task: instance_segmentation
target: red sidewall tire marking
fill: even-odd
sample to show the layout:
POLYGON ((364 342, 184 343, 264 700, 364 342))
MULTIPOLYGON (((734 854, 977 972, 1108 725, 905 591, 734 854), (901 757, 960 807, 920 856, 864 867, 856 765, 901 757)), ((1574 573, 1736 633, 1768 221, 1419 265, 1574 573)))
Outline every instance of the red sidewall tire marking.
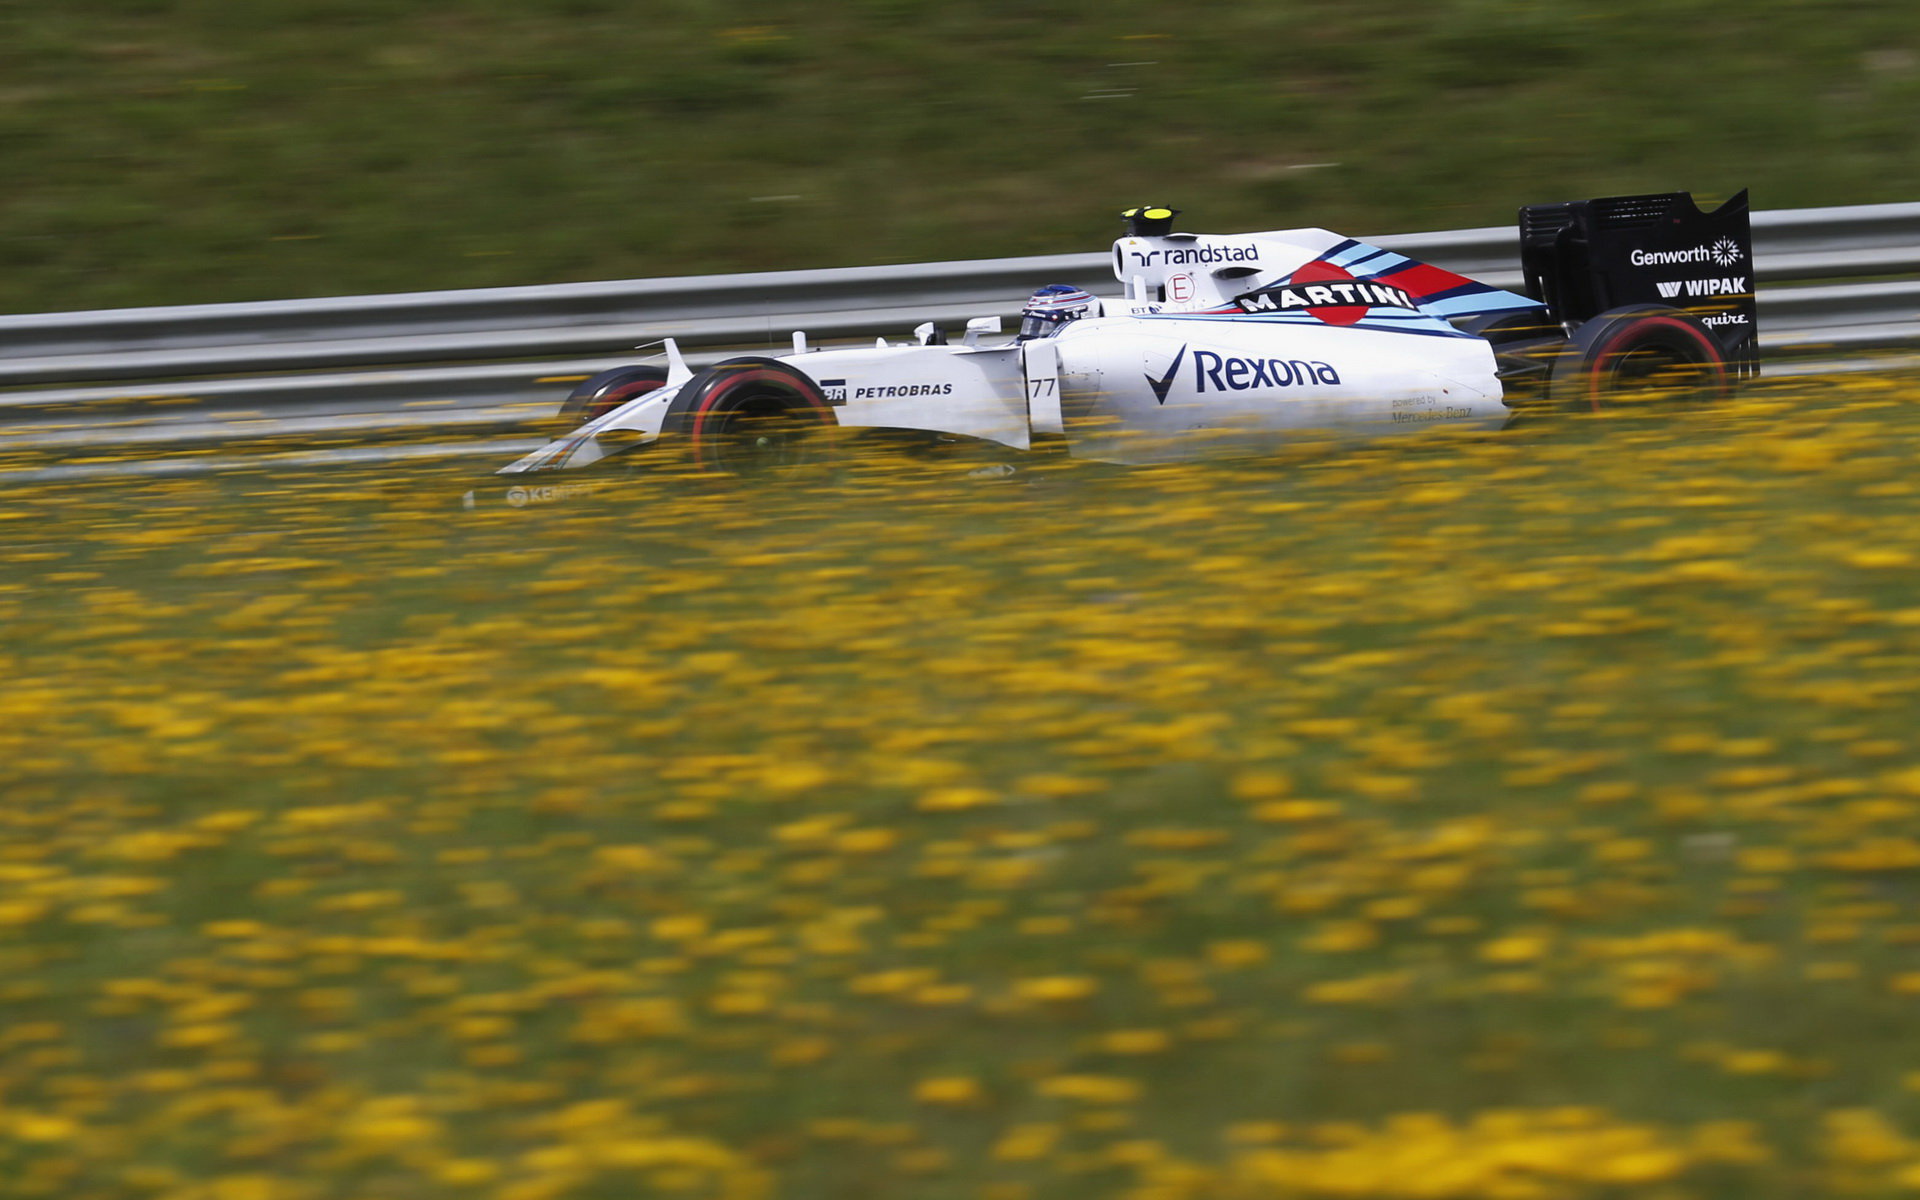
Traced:
POLYGON ((575 423, 584 423, 603 415, 619 404, 665 385, 667 372, 663 367, 625 366, 601 372, 580 385, 563 401, 559 416, 575 423))
POLYGON ((1638 337, 1650 327, 1674 330, 1704 351, 1704 361, 1696 365, 1710 369, 1713 377, 1712 386, 1716 395, 1724 395, 1726 388, 1726 365, 1719 348, 1712 338, 1685 321, 1665 316, 1648 316, 1634 319, 1622 325, 1620 329, 1602 340, 1590 353, 1590 360, 1586 368, 1585 392, 1589 408, 1595 412, 1602 411, 1601 387, 1608 361, 1622 343, 1638 337))
POLYGON ((665 380, 640 380, 628 385, 622 385, 610 390, 605 394, 589 403, 583 413, 583 422, 593 420, 638 397, 660 389, 664 384, 665 380))
POLYGON ((711 469, 706 452, 706 428, 709 417, 726 416, 732 410, 721 407, 727 399, 743 387, 756 383, 772 383, 804 400, 804 405, 786 409, 791 413, 805 412, 815 415, 821 424, 838 424, 831 408, 808 387, 796 387, 793 375, 757 366, 728 374, 708 387, 689 417, 690 451, 693 461, 703 469, 711 469))

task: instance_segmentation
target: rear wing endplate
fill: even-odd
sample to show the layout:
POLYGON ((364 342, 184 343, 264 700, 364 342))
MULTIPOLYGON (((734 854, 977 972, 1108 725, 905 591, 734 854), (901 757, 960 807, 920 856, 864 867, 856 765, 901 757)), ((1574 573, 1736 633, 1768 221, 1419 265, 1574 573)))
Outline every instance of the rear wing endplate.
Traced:
POLYGON ((1688 311, 1702 321, 1721 343, 1730 367, 1743 377, 1758 374, 1757 314, 1748 193, 1744 190, 1713 211, 1704 213, 1686 192, 1617 197, 1523 207, 1519 215, 1522 264, 1529 294, 1545 303, 1554 318, 1573 327, 1609 309, 1628 304, 1657 303, 1688 311))

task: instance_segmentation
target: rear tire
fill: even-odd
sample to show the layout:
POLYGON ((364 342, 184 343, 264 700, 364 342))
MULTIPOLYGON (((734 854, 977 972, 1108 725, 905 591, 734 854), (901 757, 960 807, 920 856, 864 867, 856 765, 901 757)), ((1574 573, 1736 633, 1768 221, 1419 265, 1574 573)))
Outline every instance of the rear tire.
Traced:
POLYGON ((1732 392, 1732 379, 1721 343, 1697 319, 1682 311, 1658 305, 1632 305, 1604 312, 1580 326, 1553 365, 1549 392, 1555 404, 1581 411, 1605 411, 1637 398, 1699 403, 1726 399, 1732 392))
POLYGON ((697 375, 675 395, 667 426, 683 435, 691 464, 704 473, 740 476, 786 475, 831 464, 835 457, 831 434, 839 426, 834 410, 817 384, 801 371, 778 359, 751 357, 724 361, 697 375))
POLYGON ((597 418, 637 397, 659 389, 667 382, 666 368, 655 366, 623 366, 600 372, 577 386, 561 405, 557 418, 570 428, 597 418))

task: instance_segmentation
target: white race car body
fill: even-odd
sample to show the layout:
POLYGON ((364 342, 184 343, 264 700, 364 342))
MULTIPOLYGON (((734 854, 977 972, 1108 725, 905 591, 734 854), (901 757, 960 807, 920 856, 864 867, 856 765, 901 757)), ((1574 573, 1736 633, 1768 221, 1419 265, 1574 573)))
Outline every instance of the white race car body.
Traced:
MULTIPOLYGON (((1037 436, 1063 445, 1071 456, 1123 464, 1259 454, 1300 438, 1390 436, 1430 427, 1497 428, 1509 417, 1491 343, 1449 323, 1456 317, 1540 310, 1540 303, 1324 230, 1305 229, 1261 234, 1129 236, 1114 243, 1114 267, 1126 291, 1052 337, 995 344, 944 343, 924 325, 917 343, 808 351, 802 335, 781 362, 814 382, 840 427, 925 430, 1029 449, 1037 436)), ((672 430, 676 399, 694 378, 670 345, 666 385, 615 408, 503 469, 508 474, 589 466, 618 448, 657 441, 672 430)))

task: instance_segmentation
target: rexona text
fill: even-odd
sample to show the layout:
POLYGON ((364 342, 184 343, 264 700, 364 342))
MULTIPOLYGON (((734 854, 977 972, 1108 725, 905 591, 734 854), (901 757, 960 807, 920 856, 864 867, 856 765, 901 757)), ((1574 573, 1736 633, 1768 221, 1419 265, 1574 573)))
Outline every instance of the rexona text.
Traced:
POLYGON ((1335 368, 1326 362, 1318 361, 1243 358, 1223 355, 1205 350, 1196 350, 1194 356, 1194 376, 1196 392, 1219 391, 1243 391, 1264 387, 1282 388, 1310 384, 1338 385, 1342 382, 1335 368))

